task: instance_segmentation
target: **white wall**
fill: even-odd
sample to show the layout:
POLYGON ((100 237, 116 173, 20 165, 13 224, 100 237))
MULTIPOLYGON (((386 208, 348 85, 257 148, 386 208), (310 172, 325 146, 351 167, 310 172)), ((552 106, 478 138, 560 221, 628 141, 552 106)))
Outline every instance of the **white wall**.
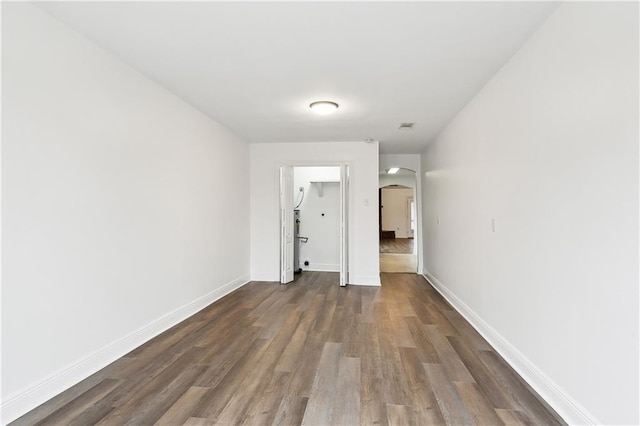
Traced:
POLYGON ((638 424, 638 130, 638 3, 582 3, 563 3, 541 28, 471 102, 423 154, 425 267, 437 286, 461 308, 569 423, 638 424))
POLYGON ((304 197, 299 207, 300 213, 300 235, 308 238, 308 242, 300 242, 300 265, 293 265, 297 268, 310 271, 340 271, 340 167, 294 167, 294 200, 299 201, 299 187, 304 187, 304 197), (318 182, 324 181, 321 188, 322 196, 320 194, 318 182), (305 260, 309 260, 309 266, 304 265, 305 260))
POLYGON ((410 238, 410 226, 408 212, 408 207, 407 198, 414 198, 414 189, 394 188, 382 188, 382 226, 383 230, 391 231, 395 231, 396 238, 410 238))
POLYGON ((15 418, 248 280, 249 276, 248 180, 249 146, 207 117, 29 3, 3 3, 2 8, 2 356, 3 423, 15 418))
POLYGON ((379 171, 384 171, 390 169, 388 168, 396 167, 408 169, 419 173, 421 166, 421 154, 381 154, 379 157, 379 171))
POLYGON ((251 280, 279 281, 279 166, 284 165, 306 165, 325 166, 349 163, 351 167, 350 197, 351 207, 349 214, 350 220, 350 284, 379 285, 378 232, 378 144, 361 142, 336 142, 332 143, 275 143, 250 145, 251 171, 250 183, 251 265, 251 280))

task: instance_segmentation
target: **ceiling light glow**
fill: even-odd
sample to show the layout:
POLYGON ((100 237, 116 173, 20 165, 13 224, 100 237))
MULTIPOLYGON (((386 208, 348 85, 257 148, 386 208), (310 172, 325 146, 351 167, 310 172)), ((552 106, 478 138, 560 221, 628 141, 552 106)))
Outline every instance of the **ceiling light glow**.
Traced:
POLYGON ((389 169, 388 169, 387 173, 390 174, 394 174, 398 172, 399 170, 399 168, 398 167, 394 167, 389 169))
POLYGON ((338 109, 339 105, 337 103, 330 101, 317 101, 310 104, 309 107, 316 113, 320 115, 325 115, 330 114, 334 112, 338 109))

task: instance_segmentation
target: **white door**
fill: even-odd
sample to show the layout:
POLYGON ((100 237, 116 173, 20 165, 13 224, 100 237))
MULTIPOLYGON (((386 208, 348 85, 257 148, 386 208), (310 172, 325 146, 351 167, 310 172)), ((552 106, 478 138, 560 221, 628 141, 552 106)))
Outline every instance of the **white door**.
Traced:
POLYGON ((348 273, 349 269, 348 244, 348 221, 349 213, 348 209, 349 191, 349 166, 345 165, 341 165, 340 194, 340 259, 340 286, 346 286, 349 281, 349 277, 348 273))
POLYGON ((284 166, 280 168, 280 217, 281 235, 280 239, 281 243, 280 258, 281 259, 280 276, 281 283, 288 283, 293 281, 294 273, 294 267, 293 263, 294 253, 294 239, 293 208, 293 167, 289 166, 284 166))

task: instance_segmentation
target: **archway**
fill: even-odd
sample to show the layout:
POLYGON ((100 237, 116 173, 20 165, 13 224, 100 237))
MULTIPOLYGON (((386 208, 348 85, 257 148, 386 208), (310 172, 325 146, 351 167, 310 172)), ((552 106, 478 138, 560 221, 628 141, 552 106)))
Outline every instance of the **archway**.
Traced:
POLYGON ((416 186, 416 171, 402 168, 395 168, 379 172, 379 227, 380 249, 380 272, 390 272, 417 273, 417 247, 415 243, 417 231, 416 186))

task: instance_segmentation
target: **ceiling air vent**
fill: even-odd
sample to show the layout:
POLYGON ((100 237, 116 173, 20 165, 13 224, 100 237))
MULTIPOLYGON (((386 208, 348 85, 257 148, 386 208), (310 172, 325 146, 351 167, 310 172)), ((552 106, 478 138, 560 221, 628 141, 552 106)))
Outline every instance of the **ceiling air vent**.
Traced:
POLYGON ((408 122, 404 122, 406 123, 401 123, 399 127, 400 130, 412 130, 415 124, 416 123, 408 122))

